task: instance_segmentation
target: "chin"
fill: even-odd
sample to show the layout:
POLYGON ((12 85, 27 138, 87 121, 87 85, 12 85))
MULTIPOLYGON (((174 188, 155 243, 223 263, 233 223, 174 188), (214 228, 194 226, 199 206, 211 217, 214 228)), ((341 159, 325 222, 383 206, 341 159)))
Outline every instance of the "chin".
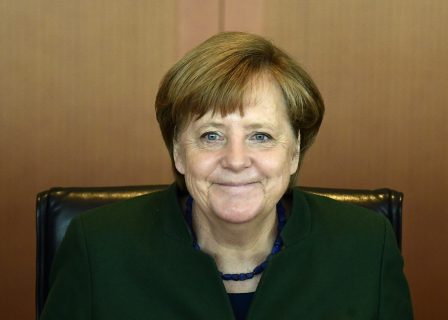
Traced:
POLYGON ((230 223, 241 224, 249 222, 256 218, 263 210, 264 204, 264 194, 261 189, 250 192, 246 194, 241 194, 222 192, 222 188, 216 190, 208 195, 211 206, 211 208, 215 215, 222 220, 230 223))

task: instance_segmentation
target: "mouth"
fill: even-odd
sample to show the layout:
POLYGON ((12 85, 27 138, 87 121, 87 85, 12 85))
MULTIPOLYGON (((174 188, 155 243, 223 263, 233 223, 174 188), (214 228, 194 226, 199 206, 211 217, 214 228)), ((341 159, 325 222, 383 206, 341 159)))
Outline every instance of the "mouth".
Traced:
POLYGON ((229 187, 240 187, 253 185, 259 183, 257 182, 216 182, 215 184, 220 186, 229 187))
POLYGON ((243 191, 251 189, 257 186, 259 182, 221 182, 219 183, 215 183, 215 185, 224 190, 231 191, 243 191))

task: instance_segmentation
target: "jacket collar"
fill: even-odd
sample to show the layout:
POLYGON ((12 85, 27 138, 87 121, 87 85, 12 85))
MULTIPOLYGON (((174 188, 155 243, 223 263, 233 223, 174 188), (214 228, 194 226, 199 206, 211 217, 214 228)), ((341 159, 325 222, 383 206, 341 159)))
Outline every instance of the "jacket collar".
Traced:
POLYGON ((297 186, 292 189, 292 208, 291 213, 281 235, 284 243, 286 247, 290 246, 299 242, 307 236, 311 231, 312 222, 311 219, 311 211, 307 200, 303 191, 301 191, 297 186))
POLYGON ((161 203, 158 207, 164 209, 158 213, 162 222, 162 226, 166 234, 171 238, 178 240, 187 244, 191 246, 192 242, 192 238, 191 234, 184 217, 179 201, 178 192, 176 184, 172 184, 164 191, 164 195, 160 199, 161 203))

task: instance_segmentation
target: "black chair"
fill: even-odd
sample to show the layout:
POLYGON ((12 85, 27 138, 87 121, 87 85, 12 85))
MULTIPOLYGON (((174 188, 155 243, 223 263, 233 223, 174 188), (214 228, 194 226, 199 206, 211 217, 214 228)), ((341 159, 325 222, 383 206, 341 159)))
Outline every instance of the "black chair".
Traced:
MULTIPOLYGON (((36 262, 37 266, 36 285, 36 313, 38 318, 42 310, 49 290, 49 275, 52 262, 55 253, 63 238, 67 228, 72 218, 89 209, 156 191, 167 187, 163 185, 155 185, 151 186, 98 187, 64 188, 54 188, 37 194, 37 247, 36 262)), ((388 189, 366 190, 355 190, 302 187, 305 191, 365 207, 384 215, 390 220, 396 235, 398 246, 401 247, 401 220, 403 193, 388 189)))

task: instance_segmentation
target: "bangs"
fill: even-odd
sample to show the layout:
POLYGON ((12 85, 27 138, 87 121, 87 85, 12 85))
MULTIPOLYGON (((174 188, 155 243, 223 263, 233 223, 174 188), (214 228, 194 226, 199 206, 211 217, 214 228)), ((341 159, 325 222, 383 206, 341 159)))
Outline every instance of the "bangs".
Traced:
POLYGON ((254 63, 254 61, 246 60, 230 67, 227 60, 225 64, 217 64, 215 68, 211 68, 206 72, 202 73, 200 79, 194 77, 188 77, 182 87, 189 87, 188 94, 183 96, 179 93, 173 96, 172 113, 172 117, 175 123, 181 128, 190 121, 199 119, 207 113, 211 111, 212 116, 218 114, 224 117, 227 115, 238 111, 242 115, 244 115, 244 105, 243 100, 252 79, 263 71, 262 63, 254 63))

